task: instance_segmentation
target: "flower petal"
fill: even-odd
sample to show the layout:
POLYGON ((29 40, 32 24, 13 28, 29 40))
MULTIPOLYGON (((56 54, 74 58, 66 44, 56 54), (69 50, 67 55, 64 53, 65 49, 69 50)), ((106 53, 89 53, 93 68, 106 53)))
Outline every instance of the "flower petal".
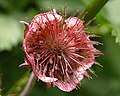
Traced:
POLYGON ((67 27, 72 28, 74 28, 74 30, 79 30, 81 32, 85 31, 84 30, 84 28, 83 21, 79 19, 76 17, 71 17, 73 18, 69 18, 66 20, 65 21, 67 25, 67 27))
POLYGON ((58 80, 57 78, 53 78, 44 76, 38 76, 38 78, 44 82, 49 83, 54 82, 58 80))
POLYGON ((83 78, 85 76, 79 72, 76 72, 74 76, 69 80, 68 81, 68 82, 57 80, 59 81, 53 82, 53 85, 57 86, 58 88, 64 91, 69 92, 76 88, 76 87, 80 82, 83 78))
POLYGON ((31 29, 32 31, 36 31, 36 29, 37 29, 41 26, 43 29, 44 27, 46 22, 50 22, 55 20, 60 21, 62 20, 62 16, 58 15, 55 11, 53 12, 48 12, 36 15, 32 21, 31 25, 30 23, 31 29))

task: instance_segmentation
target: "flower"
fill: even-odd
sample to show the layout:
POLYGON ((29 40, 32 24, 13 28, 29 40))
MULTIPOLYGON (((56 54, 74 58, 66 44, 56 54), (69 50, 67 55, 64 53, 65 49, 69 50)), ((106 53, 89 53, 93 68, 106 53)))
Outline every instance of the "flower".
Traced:
POLYGON ((85 27, 82 20, 76 17, 70 17, 67 19, 56 13, 56 12, 53 8, 53 11, 48 12, 39 14, 34 17, 30 24, 27 23, 23 21, 21 21, 25 26, 26 27, 24 31, 23 51, 24 51, 26 56, 25 61, 26 62, 20 66, 27 66, 31 68, 38 79, 42 80, 44 82, 52 84, 62 90, 68 92, 76 88, 81 81, 84 77, 85 76, 90 77, 85 70, 89 69, 93 74, 94 72, 90 70, 91 66, 95 63, 95 55, 100 54, 102 53, 92 46, 95 44, 99 44, 98 42, 94 42, 89 39, 90 35, 85 33, 85 27))

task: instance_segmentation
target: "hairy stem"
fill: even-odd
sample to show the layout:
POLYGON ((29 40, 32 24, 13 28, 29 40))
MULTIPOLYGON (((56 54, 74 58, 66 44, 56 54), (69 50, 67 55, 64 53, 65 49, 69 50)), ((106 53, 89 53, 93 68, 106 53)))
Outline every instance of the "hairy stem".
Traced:
POLYGON ((85 19, 85 22, 87 22, 93 18, 94 18, 96 14, 100 11, 109 0, 92 0, 94 1, 89 4, 91 5, 88 5, 88 6, 85 10, 84 12, 88 14, 85 15, 84 21, 85 19))
POLYGON ((33 88, 33 84, 34 84, 36 79, 34 73, 32 72, 26 85, 22 92, 21 92, 19 96, 27 96, 27 95, 29 92, 31 88, 32 86, 33 88))

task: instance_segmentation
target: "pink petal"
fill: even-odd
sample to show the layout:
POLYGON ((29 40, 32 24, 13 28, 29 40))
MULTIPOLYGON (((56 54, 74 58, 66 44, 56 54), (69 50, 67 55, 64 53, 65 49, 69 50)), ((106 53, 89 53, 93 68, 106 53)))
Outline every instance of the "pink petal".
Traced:
POLYGON ((76 88, 76 87, 80 82, 83 78, 84 75, 83 74, 79 74, 79 72, 76 72, 76 76, 73 76, 73 79, 75 80, 68 80, 71 82, 66 82, 58 80, 59 81, 53 82, 53 85, 57 86, 58 88, 64 91, 69 92, 76 88))
POLYGON ((84 22, 76 17, 71 17, 73 18, 69 18, 66 20, 65 21, 67 25, 67 27, 72 28, 74 27, 75 30, 76 28, 80 30, 81 31, 82 31, 84 27, 83 23, 84 22))
POLYGON ((44 76, 40 76, 39 74, 38 78, 44 82, 49 83, 54 82, 58 80, 57 78, 53 78, 44 76))
POLYGON ((46 22, 48 22, 56 20, 61 21, 62 20, 62 16, 58 15, 55 11, 53 12, 49 12, 36 15, 32 21, 31 25, 30 23, 31 29, 31 30, 36 31, 36 29, 40 27, 40 25, 43 29, 44 27, 46 22))

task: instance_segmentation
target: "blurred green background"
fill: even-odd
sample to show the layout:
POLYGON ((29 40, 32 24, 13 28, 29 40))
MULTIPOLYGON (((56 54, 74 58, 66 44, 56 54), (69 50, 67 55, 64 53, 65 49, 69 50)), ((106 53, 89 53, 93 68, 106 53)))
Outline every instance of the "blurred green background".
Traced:
MULTIPOLYGON (((18 22, 22 20, 29 22, 35 15, 40 13, 41 12, 41 8, 45 11, 49 10, 50 5, 58 11, 58 13, 61 8, 64 9, 64 6, 67 5, 67 13, 69 17, 74 11, 79 10, 79 13, 85 10, 87 7, 93 0, 0 0, 0 91, 2 88, 2 92, 0 92, 3 96, 7 96, 5 95, 9 90, 9 94, 14 94, 16 90, 10 91, 12 87, 17 85, 15 84, 21 80, 20 78, 25 74, 28 69, 19 67, 20 64, 24 62, 24 54, 22 50, 23 33, 24 27, 23 25, 18 22), (25 18, 27 17, 28 19, 25 18)), ((96 20, 94 21, 93 25, 97 25, 100 24, 100 27, 96 28, 93 33, 101 36, 101 38, 94 39, 96 40, 103 43, 103 46, 99 45, 94 47, 96 47, 104 53, 105 54, 96 59, 96 61, 103 65, 103 68, 100 67, 94 64, 92 69, 93 69, 99 77, 95 77, 94 75, 90 74, 93 78, 91 81, 86 78, 83 79, 80 86, 81 86, 79 90, 75 90, 71 92, 67 93, 68 92, 64 92, 53 86, 48 90, 46 84, 41 81, 36 81, 36 82, 33 88, 28 95, 29 96, 120 96, 120 42, 120 0, 109 0, 105 6, 102 9, 96 16, 96 20)), ((17 87, 17 91, 22 90, 17 87)), ((90 30, 92 27, 90 24, 89 26, 90 30)))

